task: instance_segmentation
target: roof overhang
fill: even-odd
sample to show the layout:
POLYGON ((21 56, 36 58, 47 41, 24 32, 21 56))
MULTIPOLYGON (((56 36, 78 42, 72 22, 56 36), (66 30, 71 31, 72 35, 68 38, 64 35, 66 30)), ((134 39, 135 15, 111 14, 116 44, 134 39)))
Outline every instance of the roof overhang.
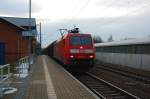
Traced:
POLYGON ((12 23, 1 17, 0 18, 0 19, 16 27, 22 30, 26 30, 24 28, 12 23))

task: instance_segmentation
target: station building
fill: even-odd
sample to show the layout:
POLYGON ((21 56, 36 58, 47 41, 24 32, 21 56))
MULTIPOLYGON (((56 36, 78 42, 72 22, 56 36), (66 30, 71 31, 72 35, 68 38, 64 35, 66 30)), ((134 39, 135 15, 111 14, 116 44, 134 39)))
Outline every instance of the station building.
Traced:
MULTIPOLYGON (((29 36, 31 39, 31 52, 33 53, 35 49, 35 43, 36 39, 35 39, 37 31, 36 30, 36 22, 35 18, 32 18, 31 21, 31 25, 30 23, 31 28, 31 32, 27 31, 29 30, 29 19, 27 18, 8 17, 0 17, 0 42, 4 44, 3 48, 1 48, 5 50, 0 52, 4 57, 4 59, 5 63, 12 62, 13 62, 23 57, 28 55, 29 51, 29 36)), ((3 61, 2 63, 4 63, 3 61)))

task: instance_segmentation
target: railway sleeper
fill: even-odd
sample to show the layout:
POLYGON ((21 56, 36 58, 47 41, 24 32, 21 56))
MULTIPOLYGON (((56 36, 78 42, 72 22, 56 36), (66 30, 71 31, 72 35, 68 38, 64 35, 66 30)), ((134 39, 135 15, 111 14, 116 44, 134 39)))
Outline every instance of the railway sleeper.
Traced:
POLYGON ((118 92, 114 91, 100 91, 100 93, 105 94, 111 94, 109 93, 114 94, 118 92))
POLYGON ((124 76, 132 78, 138 80, 144 81, 144 82, 149 84, 150 83, 150 79, 146 77, 142 77, 142 75, 138 75, 127 71, 126 72, 122 70, 115 69, 110 67, 105 67, 101 66, 103 67, 97 67, 99 68, 103 68, 101 69, 107 70, 112 72, 117 73, 124 76))
POLYGON ((110 90, 110 88, 109 87, 101 86, 89 86, 95 89, 103 89, 106 90, 104 89, 110 90))
POLYGON ((92 87, 96 88, 105 87, 102 85, 98 85, 94 84, 96 85, 91 85, 92 87))
POLYGON ((109 89, 103 89, 97 88, 97 90, 104 91, 112 91, 109 89))
MULTIPOLYGON (((123 96, 114 96, 116 97, 112 97, 115 99, 127 99, 127 97, 123 96)), ((111 96, 110 99, 112 99, 112 98, 111 96)), ((110 97, 106 98, 108 99, 108 98, 110 97)))
POLYGON ((113 97, 120 96, 125 96, 120 94, 120 93, 108 93, 104 94, 104 96, 109 97, 113 97))

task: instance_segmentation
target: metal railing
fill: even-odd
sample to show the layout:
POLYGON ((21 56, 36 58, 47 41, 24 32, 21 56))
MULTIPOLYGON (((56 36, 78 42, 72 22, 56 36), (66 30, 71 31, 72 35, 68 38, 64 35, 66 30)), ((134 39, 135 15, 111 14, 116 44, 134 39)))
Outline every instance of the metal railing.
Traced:
POLYGON ((34 65, 35 55, 31 55, 30 57, 28 56, 22 58, 17 61, 16 68, 16 72, 15 70, 14 74, 10 73, 10 69, 11 65, 9 64, 4 65, 0 65, 0 99, 4 96, 5 92, 9 90, 10 87, 11 89, 10 84, 12 83, 12 79, 14 79, 13 76, 15 76, 15 75, 20 78, 24 78, 28 76, 30 72, 29 72, 32 65, 33 63, 34 65))
POLYGON ((30 67, 29 63, 30 64, 29 56, 27 56, 18 60, 18 66, 16 67, 18 71, 19 77, 20 77, 25 74, 28 74, 28 71, 30 67), (25 71, 26 71, 26 72, 25 73, 25 71))
POLYGON ((32 55, 30 57, 28 56, 24 57, 20 59, 19 59, 17 64, 18 66, 16 68, 18 71, 19 76, 26 74, 28 74, 31 68, 31 66, 34 62, 34 57, 36 56, 32 55))
POLYGON ((19 87, 20 91, 17 93, 16 94, 16 98, 14 99, 21 99, 23 95, 24 95, 27 90, 25 89, 29 86, 31 79, 32 71, 31 67, 32 69, 32 64, 34 64, 34 61, 36 57, 37 56, 33 55, 31 56, 29 58, 29 56, 22 58, 18 60, 18 69, 19 73, 18 71, 18 77, 22 79, 20 79, 22 83, 23 81, 24 83, 19 87))
POLYGON ((10 72, 10 64, 5 64, 7 65, 0 65, 0 98, 3 96, 4 92, 4 88, 10 87, 9 86, 11 82, 10 79, 12 75, 10 72))

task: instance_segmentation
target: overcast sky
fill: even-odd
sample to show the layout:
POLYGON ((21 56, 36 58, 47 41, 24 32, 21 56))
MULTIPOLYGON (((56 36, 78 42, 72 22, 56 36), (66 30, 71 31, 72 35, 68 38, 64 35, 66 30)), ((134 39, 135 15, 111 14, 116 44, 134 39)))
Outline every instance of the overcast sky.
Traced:
MULTIPOLYGON (((59 34, 58 29, 63 28, 72 28, 74 24, 75 25, 80 28, 80 30, 84 33, 90 33, 93 35, 100 35, 105 42, 109 36, 112 35, 115 41, 116 40, 120 40, 126 38, 144 38, 148 37, 149 34, 150 36, 150 0, 32 0, 32 17, 34 17, 37 19, 37 23, 42 22, 42 33, 43 46, 47 45, 56 39, 60 37, 60 32, 59 34)), ((28 4, 29 0, 1 0, 0 7, 0 15, 3 16, 26 17, 28 17, 28 4)))

